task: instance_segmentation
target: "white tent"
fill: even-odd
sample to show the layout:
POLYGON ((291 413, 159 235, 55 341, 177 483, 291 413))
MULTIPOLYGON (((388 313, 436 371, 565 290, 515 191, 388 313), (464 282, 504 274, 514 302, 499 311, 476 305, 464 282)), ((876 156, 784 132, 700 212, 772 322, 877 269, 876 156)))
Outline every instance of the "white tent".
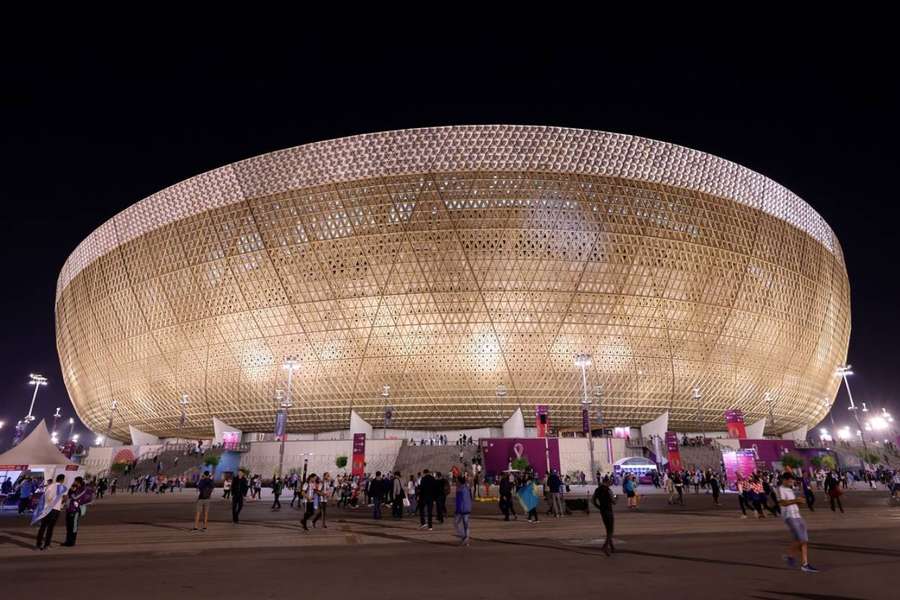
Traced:
POLYGON ((71 461, 55 447, 50 438, 50 434, 43 419, 27 437, 16 446, 0 455, 0 472, 14 479, 23 471, 42 472, 45 479, 53 478, 59 473, 65 473, 67 485, 79 474, 81 467, 71 461))

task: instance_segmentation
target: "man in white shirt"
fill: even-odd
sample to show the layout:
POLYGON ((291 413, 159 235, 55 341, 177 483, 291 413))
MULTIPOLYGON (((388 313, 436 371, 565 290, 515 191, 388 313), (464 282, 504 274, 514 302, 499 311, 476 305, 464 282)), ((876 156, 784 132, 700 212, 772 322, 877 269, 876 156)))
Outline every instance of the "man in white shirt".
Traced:
POLYGON ((55 483, 50 483, 46 486, 39 504, 33 515, 32 524, 41 522, 36 541, 36 549, 43 550, 49 547, 52 539, 53 530, 66 498, 67 487, 64 485, 65 475, 60 473, 56 478, 55 483))
POLYGON ((791 567, 796 565, 796 557, 799 553, 801 560, 801 571, 811 573, 819 572, 808 563, 808 536, 806 523, 800 515, 799 507, 804 500, 796 498, 793 488, 794 478, 789 471, 782 475, 781 483, 777 491, 782 516, 794 540, 789 547, 788 554, 782 556, 785 561, 791 567))

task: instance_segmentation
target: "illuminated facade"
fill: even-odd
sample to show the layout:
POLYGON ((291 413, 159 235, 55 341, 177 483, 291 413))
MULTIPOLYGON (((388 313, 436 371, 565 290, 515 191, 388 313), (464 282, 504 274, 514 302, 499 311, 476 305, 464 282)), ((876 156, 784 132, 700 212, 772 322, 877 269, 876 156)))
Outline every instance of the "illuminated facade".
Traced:
POLYGON ((183 435, 209 436, 212 415, 246 431, 272 431, 277 389, 286 387, 285 358, 297 357, 289 431, 345 430, 351 408, 377 426, 387 402, 393 407, 393 426, 409 428, 457 428, 499 425, 520 405, 527 417, 537 404, 548 404, 553 425, 580 424, 581 371, 573 362, 577 353, 592 354, 587 385, 603 387, 600 408, 606 425, 637 425, 670 410, 670 429, 723 430, 725 409, 742 408, 748 419, 775 416, 771 431, 785 431, 820 420, 837 391, 834 367, 845 360, 850 329, 849 286, 840 245, 826 222, 800 198, 768 178, 722 159, 671 144, 605 132, 524 126, 472 126, 395 131, 315 143, 251 158, 186 180, 131 206, 94 231, 70 256, 59 275, 56 300, 57 344, 66 386, 80 417, 94 430, 105 432, 116 399, 112 436, 127 439, 128 425, 163 436, 179 432, 182 394, 190 395, 183 435))

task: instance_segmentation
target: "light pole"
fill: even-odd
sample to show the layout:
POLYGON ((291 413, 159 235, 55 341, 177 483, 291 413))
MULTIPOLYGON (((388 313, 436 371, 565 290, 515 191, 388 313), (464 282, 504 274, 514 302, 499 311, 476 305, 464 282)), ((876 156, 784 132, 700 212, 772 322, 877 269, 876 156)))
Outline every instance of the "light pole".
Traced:
POLYGON ((57 407, 53 416, 54 421, 53 422, 53 428, 51 433, 53 437, 57 437, 57 424, 60 417, 61 419, 61 408, 57 407))
POLYGON ((583 432, 587 436, 588 440, 590 460, 590 474, 592 481, 596 476, 596 469, 594 457, 594 449, 590 411, 591 403, 587 390, 586 374, 586 370, 592 363, 592 359, 591 355, 584 353, 576 355, 575 364, 581 369, 583 394, 581 403, 582 405, 582 418, 583 432))
MULTIPOLYGON (((293 406, 292 393, 292 376, 295 369, 299 368, 299 362, 294 358, 290 357, 285 360, 282 366, 286 369, 288 374, 287 381, 287 393, 280 403, 280 408, 283 413, 284 430, 281 434, 281 441, 279 453, 278 477, 282 477, 283 471, 284 454, 287 431, 287 425, 288 409, 293 406)), ((276 400, 280 395, 280 390, 276 390, 276 400)))
POLYGON ((831 431, 834 432, 835 430, 835 426, 833 414, 831 410, 831 404, 827 398, 823 398, 823 406, 828 413, 830 419, 831 427, 831 431))
POLYGON ((23 420, 27 424, 35 420, 33 414, 33 410, 38 390, 42 386, 47 386, 47 378, 39 374, 35 374, 31 373, 29 384, 35 386, 28 413, 23 420))
MULTIPOLYGON (((838 366, 836 375, 842 378, 848 393, 848 397, 850 402, 848 409, 852 414, 857 425, 861 440, 866 456, 868 456, 868 450, 862 425, 858 413, 858 409, 853 400, 851 391, 848 380, 848 376, 853 375, 852 366, 848 364, 838 366)), ((864 411, 866 410, 864 406, 864 411)))
POLYGON ((383 439, 386 439, 387 431, 393 416, 392 406, 391 408, 388 403, 390 395, 390 385, 384 384, 382 390, 381 395, 383 399, 383 423, 384 421, 383 439))
POLYGON ((179 401, 181 411, 180 415, 179 426, 179 439, 186 422, 186 410, 189 403, 189 396, 187 393, 183 393, 180 398, 179 401))
POLYGON ((774 408, 774 403, 771 396, 770 392, 765 392, 764 396, 764 400, 767 406, 768 415, 768 419, 770 427, 774 427, 775 423, 774 408))
POLYGON ((696 416, 698 424, 698 433, 702 434, 701 405, 702 399, 702 395, 699 386, 695 385, 692 389, 692 398, 696 403, 697 407, 697 411, 696 416))
POLYGON ((74 418, 69 418, 69 421, 68 421, 70 428, 68 436, 68 439, 71 440, 73 439, 74 430, 74 426, 75 422, 74 418))

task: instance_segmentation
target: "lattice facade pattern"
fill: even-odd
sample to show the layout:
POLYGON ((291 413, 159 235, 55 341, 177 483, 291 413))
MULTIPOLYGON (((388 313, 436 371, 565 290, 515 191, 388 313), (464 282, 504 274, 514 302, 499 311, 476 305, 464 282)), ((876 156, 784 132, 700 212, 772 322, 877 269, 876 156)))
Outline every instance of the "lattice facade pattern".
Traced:
POLYGON ((94 431, 105 431, 116 399, 112 436, 126 438, 128 424, 159 435, 210 435, 212 415, 247 431, 269 431, 273 427, 276 389, 286 388, 285 357, 297 357, 289 430, 314 431, 346 428, 351 407, 375 424, 382 422, 384 385, 389 385, 395 428, 459 428, 501 423, 519 406, 532 415, 535 404, 548 404, 554 424, 580 423, 581 375, 573 360, 582 351, 593 355, 587 385, 603 387, 600 411, 607 425, 640 424, 668 409, 672 428, 722 430, 724 410, 741 407, 749 420, 773 415, 775 432, 813 423, 825 414, 837 390, 834 368, 845 360, 850 330, 849 285, 839 243, 826 223, 805 202, 771 180, 728 161, 670 144, 604 132, 521 126, 469 126, 388 132, 310 144, 235 163, 175 185, 128 208, 86 238, 65 264, 56 289, 57 344, 67 389, 80 416, 94 431), (186 424, 180 430, 181 394, 189 393, 186 424))

